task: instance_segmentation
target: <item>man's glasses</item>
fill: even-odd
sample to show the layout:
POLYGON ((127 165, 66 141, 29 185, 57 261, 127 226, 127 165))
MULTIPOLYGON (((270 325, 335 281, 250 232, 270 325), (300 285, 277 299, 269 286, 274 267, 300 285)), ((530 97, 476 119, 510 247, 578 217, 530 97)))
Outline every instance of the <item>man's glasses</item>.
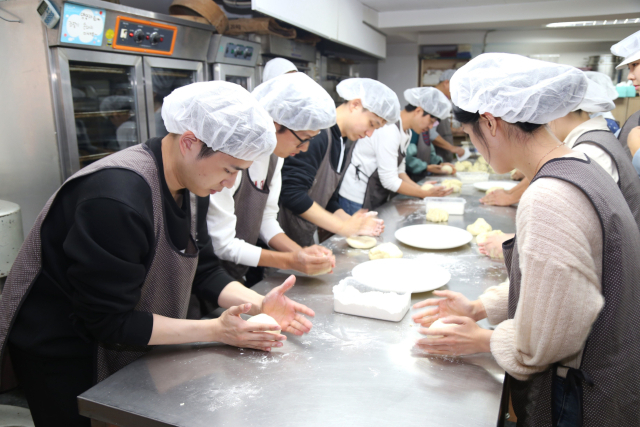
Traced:
POLYGON ((304 140, 303 140, 292 130, 288 128, 285 129, 288 129, 300 142, 296 148, 300 147, 305 144, 309 142, 311 138, 304 140))

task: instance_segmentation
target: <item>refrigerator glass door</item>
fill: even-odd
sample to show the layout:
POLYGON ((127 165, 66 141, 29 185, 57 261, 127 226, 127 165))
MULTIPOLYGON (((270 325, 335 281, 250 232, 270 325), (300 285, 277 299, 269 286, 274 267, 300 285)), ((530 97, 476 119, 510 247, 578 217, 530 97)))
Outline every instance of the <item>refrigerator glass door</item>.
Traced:
POLYGON ((149 137, 164 137, 168 132, 165 127, 161 114, 163 99, 175 89, 196 82, 200 82, 204 80, 203 71, 203 63, 199 62, 179 60, 164 58, 144 57, 144 68, 147 102, 147 110, 149 130, 149 137))
POLYGON ((255 87, 255 67, 247 67, 235 65, 223 64, 217 63, 212 65, 213 73, 213 80, 221 80, 238 84, 240 85, 249 91, 252 91, 255 87))
POLYGON ((56 102, 62 102, 56 109, 58 116, 59 142, 64 174, 66 178, 81 168, 110 154, 145 141, 147 137, 146 113, 144 109, 144 89, 142 85, 142 58, 137 56, 58 48, 59 86, 60 96, 56 102))

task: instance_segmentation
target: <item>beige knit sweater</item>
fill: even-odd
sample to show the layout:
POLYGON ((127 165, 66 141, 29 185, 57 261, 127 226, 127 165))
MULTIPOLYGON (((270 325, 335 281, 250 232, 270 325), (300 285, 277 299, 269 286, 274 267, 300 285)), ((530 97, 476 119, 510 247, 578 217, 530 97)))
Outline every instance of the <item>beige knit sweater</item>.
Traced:
POLYGON ((532 374, 546 370, 550 364, 557 362, 570 367, 579 367, 582 351, 592 326, 604 304, 604 299, 601 293, 602 255, 602 232, 597 213, 586 196, 577 188, 571 184, 553 178, 542 178, 531 184, 521 199, 516 216, 516 225, 520 267, 522 274, 520 297, 514 319, 507 320, 508 284, 489 288, 480 298, 486 310, 489 322, 497 325, 490 342, 491 351, 500 366, 516 379, 525 380, 532 374))

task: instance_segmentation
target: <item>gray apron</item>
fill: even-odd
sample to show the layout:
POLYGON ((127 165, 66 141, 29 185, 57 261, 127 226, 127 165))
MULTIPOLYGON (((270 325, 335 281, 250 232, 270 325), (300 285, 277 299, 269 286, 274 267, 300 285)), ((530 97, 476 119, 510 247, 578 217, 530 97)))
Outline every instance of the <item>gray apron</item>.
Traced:
MULTIPOLYGON (((392 193, 391 191, 387 189, 382 185, 377 168, 372 175, 368 179, 367 185, 363 202, 362 208, 370 210, 375 209, 380 206, 389 201, 392 193)), ((397 166, 399 167, 406 155, 406 153, 402 153, 400 146, 398 152, 397 166)), ((359 180, 360 175, 364 175, 356 165, 356 175, 359 180)))
MULTIPOLYGON (((168 240, 163 213, 163 196, 156 163, 153 155, 147 146, 143 144, 126 149, 111 155, 82 169, 67 180, 63 186, 75 179, 108 168, 119 168, 133 171, 145 179, 151 189, 154 221, 155 252, 141 289, 141 297, 134 310, 149 312, 172 318, 185 318, 193 281, 198 261, 198 251, 195 238, 197 209, 195 196, 190 193, 191 221, 191 234, 185 254, 176 251, 168 240)), ((10 361, 6 353, 7 341, 14 320, 21 305, 42 269, 41 236, 41 227, 57 194, 57 191, 48 201, 38 217, 31 231, 24 242, 6 282, 0 304, 0 364, 3 368, 0 386, 9 373, 10 361)), ((97 378, 99 382, 140 357, 150 350, 150 346, 134 347, 117 344, 107 344, 99 343, 97 350, 97 378)))
MULTIPOLYGON (((241 182, 233 196, 235 206, 236 224, 236 238, 241 239, 250 244, 256 245, 258 241, 263 216, 269 194, 269 189, 275 170, 279 158, 275 154, 271 154, 266 178, 263 189, 257 188, 250 176, 248 168, 244 170, 241 182)), ((244 282, 244 276, 250 267, 223 260, 223 265, 229 274, 236 280, 244 282)))
MULTIPOLYGON (((331 156, 332 138, 331 129, 326 129, 328 140, 327 149, 323 159, 317 171, 312 185, 308 193, 309 197, 315 202, 323 208, 325 208, 338 187, 350 163, 353 148, 355 143, 352 144, 348 151, 340 173, 335 170, 331 164, 331 156)), ((314 244, 313 236, 318 227, 295 214, 280 204, 278 220, 285 234, 302 247, 310 246, 314 244)))
POLYGON ((431 159, 431 146, 432 142, 430 141, 428 145, 425 141, 422 134, 419 134, 417 145, 417 153, 416 157, 430 165, 431 159))
POLYGON ((640 178, 629 158, 620 145, 614 134, 609 131, 599 130, 593 130, 585 133, 579 137, 574 147, 583 143, 591 143, 596 145, 606 152, 611 158, 618 171, 619 177, 618 185, 634 217, 634 218, 640 230, 640 178))
MULTIPOLYGON (((454 143, 453 135, 451 129, 450 121, 448 118, 441 121, 436 129, 437 133, 446 141, 453 145, 454 143)), ((443 158, 443 162, 451 163, 454 159, 454 154, 451 152, 442 148, 435 146, 436 152, 439 156, 443 158)))
POLYGON ((628 118, 622 127, 619 134, 618 138, 629 158, 632 159, 632 155, 628 146, 628 138, 629 134, 634 127, 640 126, 640 110, 639 110, 628 118))
MULTIPOLYGON (((532 182, 545 177, 563 180, 576 186, 589 198, 599 217, 603 233, 602 292, 606 303, 594 324, 585 344, 580 369, 569 369, 565 382, 571 384, 577 390, 582 389, 582 418, 584 427, 623 426, 640 426, 640 396, 637 391, 640 383, 640 323, 640 293, 637 288, 640 275, 640 233, 628 206, 619 190, 608 174, 593 161, 573 158, 558 158, 545 163, 532 182)), ((527 381, 519 381, 506 374, 505 388, 509 390, 519 426, 552 426, 552 382, 558 365, 554 364, 551 368, 527 381)), ((521 275, 516 237, 503 244, 503 251, 510 280, 508 307, 508 319, 514 319, 520 294, 521 275)))

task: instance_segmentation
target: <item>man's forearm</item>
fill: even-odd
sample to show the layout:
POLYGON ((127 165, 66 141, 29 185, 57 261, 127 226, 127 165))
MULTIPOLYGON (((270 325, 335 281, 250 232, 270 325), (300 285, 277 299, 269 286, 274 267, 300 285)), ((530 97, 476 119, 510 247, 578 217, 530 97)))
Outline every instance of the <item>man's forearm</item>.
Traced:
POLYGON ((284 233, 278 233, 268 242, 269 246, 275 250, 279 252, 294 252, 301 249, 301 247, 284 233))
POLYGON ((332 233, 339 233, 343 225, 343 220, 340 219, 339 214, 335 215, 330 213, 315 202, 314 202, 312 206, 306 211, 300 215, 304 219, 332 233))
POLYGON ((257 266, 266 267, 270 267, 282 269, 290 269, 291 252, 282 252, 274 251, 266 249, 262 249, 259 261, 257 266))
POLYGON ((153 314, 153 327, 151 337, 147 345, 162 345, 179 344, 197 342, 207 342, 216 341, 215 324, 210 320, 190 320, 170 318, 155 314, 153 314))
POLYGON ((231 282, 223 289, 218 298, 218 305, 226 309, 230 307, 240 305, 246 303, 251 303, 252 305, 251 309, 248 314, 253 315, 260 314, 263 296, 248 288, 236 281, 231 282))
POLYGON ((404 174, 399 174, 400 179, 401 177, 402 182, 400 186, 397 191, 397 193, 409 196, 420 198, 424 198, 424 190, 422 190, 420 185, 411 180, 406 173, 402 173, 404 174))

